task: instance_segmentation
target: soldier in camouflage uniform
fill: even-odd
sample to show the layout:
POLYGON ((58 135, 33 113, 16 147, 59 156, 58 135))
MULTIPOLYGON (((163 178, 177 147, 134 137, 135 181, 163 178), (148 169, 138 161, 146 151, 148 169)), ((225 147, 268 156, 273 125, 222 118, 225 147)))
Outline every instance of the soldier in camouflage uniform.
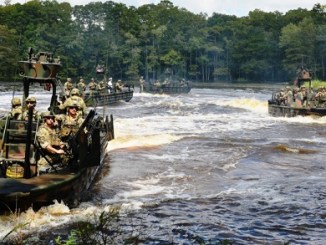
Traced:
POLYGON ((28 120, 28 109, 31 107, 33 107, 33 120, 37 121, 37 120, 41 119, 41 113, 37 111, 35 107, 36 107, 36 98, 32 96, 31 96, 26 99, 25 98, 26 107, 22 115, 21 119, 24 120, 28 120))
POLYGON ((316 106, 319 107, 325 108, 326 102, 326 89, 325 87, 321 87, 319 91, 315 96, 315 98, 317 102, 316 106))
POLYGON ((22 114, 22 109, 21 100, 19 98, 15 97, 11 100, 12 108, 9 114, 9 115, 11 119, 20 120, 21 120, 22 114))
POLYGON ((98 88, 98 91, 105 91, 107 85, 104 80, 103 80, 99 82, 98 86, 97 90, 98 88))
POLYGON ((80 116, 78 112, 79 108, 79 104, 74 100, 69 100, 69 101, 66 105, 66 115, 60 115, 56 116, 56 119, 60 121, 61 128, 60 132, 60 136, 63 141, 66 141, 70 135, 74 135, 82 124, 84 120, 81 115, 80 116))
POLYGON ((43 117, 44 123, 39 127, 36 134, 36 138, 39 144, 42 149, 43 154, 38 163, 38 173, 41 174, 51 172, 53 166, 58 165, 58 164, 63 165, 67 163, 67 158, 64 156, 65 152, 63 149, 65 145, 60 139, 55 129, 55 116, 49 112, 44 112, 43 117))
POLYGON ((86 86, 83 78, 82 77, 77 85, 77 87, 79 91, 79 95, 82 96, 83 96, 84 93, 86 89, 86 86))
POLYGON ((71 90, 73 89, 73 85, 72 80, 71 78, 67 78, 67 80, 64 85, 64 89, 66 97, 69 97, 70 95, 71 90))
POLYGON ((63 110, 68 107, 66 106, 72 102, 70 101, 74 101, 79 105, 78 114, 81 116, 85 116, 87 113, 87 107, 83 99, 83 98, 80 97, 79 90, 76 88, 75 88, 71 90, 71 95, 63 104, 59 105, 59 109, 63 110))
POLYGON ((115 85, 115 91, 118 92, 122 92, 123 90, 123 84, 121 80, 118 80, 115 85))
POLYGON ((97 85, 94 78, 92 78, 91 81, 88 86, 91 93, 94 93, 97 89, 97 85))

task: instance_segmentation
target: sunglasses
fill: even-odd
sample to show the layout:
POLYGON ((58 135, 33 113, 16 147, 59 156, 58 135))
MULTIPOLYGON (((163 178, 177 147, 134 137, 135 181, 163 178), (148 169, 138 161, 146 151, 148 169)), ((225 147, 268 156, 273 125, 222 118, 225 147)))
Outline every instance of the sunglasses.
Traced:
POLYGON ((26 104, 35 104, 35 102, 26 102, 26 104))
POLYGON ((76 109, 77 111, 78 107, 69 107, 69 109, 76 109))

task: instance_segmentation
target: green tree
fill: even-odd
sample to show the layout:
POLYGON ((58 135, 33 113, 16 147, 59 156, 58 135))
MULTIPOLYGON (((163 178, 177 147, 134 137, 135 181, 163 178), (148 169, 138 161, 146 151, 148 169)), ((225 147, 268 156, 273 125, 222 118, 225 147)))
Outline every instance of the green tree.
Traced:
POLYGON ((315 58, 316 36, 316 29, 313 23, 312 18, 308 17, 310 18, 306 18, 297 25, 293 24, 289 24, 282 29, 280 40, 280 47, 284 49, 285 53, 285 57, 283 61, 283 64, 286 70, 288 70, 289 75, 294 76, 296 71, 299 66, 315 67, 315 58))
POLYGON ((18 53, 17 45, 18 40, 19 40, 17 35, 16 34, 15 30, 9 29, 6 26, 0 25, 0 79, 3 80, 11 79, 16 75, 17 71, 17 61, 19 56, 18 53))

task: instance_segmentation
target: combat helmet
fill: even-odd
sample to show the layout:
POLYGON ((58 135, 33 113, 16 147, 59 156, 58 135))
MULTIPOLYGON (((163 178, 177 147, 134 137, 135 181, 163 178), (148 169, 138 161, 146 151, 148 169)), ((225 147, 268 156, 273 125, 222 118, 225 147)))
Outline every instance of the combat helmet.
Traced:
POLYGON ((42 113, 42 118, 54 118, 55 116, 52 112, 48 111, 42 113))
POLYGON ((20 98, 15 97, 13 98, 12 98, 11 102, 12 106, 20 106, 21 105, 21 101, 20 98))
POLYGON ((68 101, 65 102, 65 106, 66 108, 71 107, 78 107, 79 109, 79 103, 77 101, 70 98, 66 100, 68 101))
POLYGON ((34 96, 30 96, 24 100, 26 101, 24 102, 32 102, 36 103, 36 98, 34 96))
POLYGON ((72 88, 70 95, 78 95, 79 96, 80 95, 79 90, 80 89, 75 88, 73 90, 72 88))

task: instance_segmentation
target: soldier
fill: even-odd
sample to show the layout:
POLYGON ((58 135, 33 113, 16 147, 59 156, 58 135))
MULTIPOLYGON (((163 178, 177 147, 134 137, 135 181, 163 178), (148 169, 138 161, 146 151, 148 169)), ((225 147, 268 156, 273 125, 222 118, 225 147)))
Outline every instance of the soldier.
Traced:
POLYGON ((64 85, 64 89, 66 97, 68 98, 70 95, 71 89, 72 91, 73 86, 71 78, 67 78, 67 80, 64 85))
POLYGON ((293 93, 291 87, 287 86, 286 85, 285 94, 284 92, 284 97, 280 98, 284 101, 285 105, 290 106, 292 105, 294 100, 293 93))
POLYGON ((69 103, 71 103, 71 101, 75 101, 79 106, 78 114, 82 116, 85 116, 87 113, 87 107, 82 97, 80 97, 79 90, 76 88, 75 88, 71 90, 71 96, 66 100, 64 104, 63 104, 58 107, 62 110, 66 108, 69 103))
POLYGON ((275 97, 278 103, 278 104, 283 105, 285 105, 285 89, 282 88, 277 94, 276 92, 276 97, 275 97))
POLYGON ((307 99, 306 93, 306 89, 304 85, 299 88, 301 89, 298 89, 298 91, 295 96, 295 103, 297 107, 305 107, 306 105, 306 97, 307 99))
POLYGON ((140 89, 140 93, 142 93, 143 92, 145 80, 144 81, 143 76, 141 76, 139 81, 140 89))
POLYGON ((83 78, 82 77, 77 85, 77 87, 79 91, 80 96, 84 96, 83 95, 86 89, 86 86, 83 78))
POLYGON ((84 120, 83 119, 79 114, 78 112, 79 108, 79 104, 74 100, 68 100, 67 99, 68 103, 66 103, 66 115, 60 115, 56 116, 56 120, 57 118, 61 123, 60 122, 61 127, 60 134, 62 140, 64 141, 68 139, 69 135, 74 135, 82 124, 84 120))
POLYGON ((120 79, 116 82, 115 87, 115 91, 118 92, 122 92, 123 90, 123 84, 121 80, 120 79))
POLYGON ((11 119, 20 120, 22 116, 22 107, 20 98, 15 97, 11 100, 12 108, 9 114, 9 115, 11 119))
POLYGON ((88 86, 91 94, 93 94, 97 89, 97 85, 94 78, 92 78, 91 81, 88 86))
POLYGON ((317 107, 322 107, 324 108, 326 104, 326 91, 325 87, 321 87, 319 92, 315 95, 315 99, 317 100, 317 107))
POLYGON ((97 87, 98 91, 104 91, 106 88, 106 84, 104 80, 101 80, 98 85, 98 89, 97 87))
POLYGON ((32 96, 31 96, 26 99, 25 98, 26 108, 22 114, 21 120, 28 120, 28 114, 29 108, 33 107, 33 120, 37 121, 37 120, 41 119, 41 113, 37 111, 35 107, 36 107, 36 98, 32 96))
POLYGON ((42 125, 38 129, 36 134, 36 138, 43 152, 42 156, 38 162, 38 173, 41 174, 51 172, 53 166, 67 162, 64 157, 64 153, 65 153, 63 149, 65 145, 60 139, 55 129, 55 116, 49 112, 45 112, 42 116, 44 121, 42 125))
POLYGON ((157 90, 159 90, 161 88, 161 84, 159 80, 156 80, 153 85, 154 85, 154 89, 157 90))

